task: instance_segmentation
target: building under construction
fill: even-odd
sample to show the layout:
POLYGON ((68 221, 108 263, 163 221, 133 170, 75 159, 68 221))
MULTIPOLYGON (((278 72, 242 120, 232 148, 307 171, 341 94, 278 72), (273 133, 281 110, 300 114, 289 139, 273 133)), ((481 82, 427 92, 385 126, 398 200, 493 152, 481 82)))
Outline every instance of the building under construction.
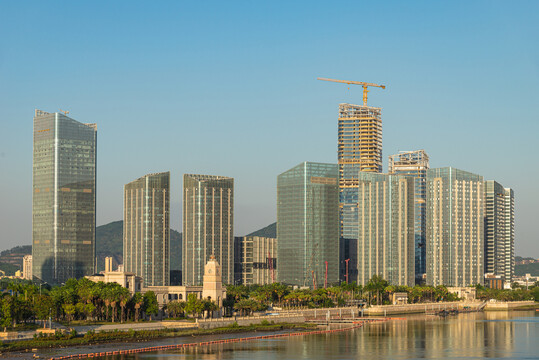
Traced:
POLYGON ((415 194, 414 198, 415 206, 415 272, 416 282, 420 283, 426 271, 426 177, 429 166, 429 158, 425 150, 417 150, 415 151, 402 151, 397 154, 389 156, 389 174, 396 174, 409 175, 415 179, 415 194))
POLYGON ((341 278, 345 280, 357 278, 357 269, 353 264, 357 264, 357 244, 359 227, 358 218, 358 198, 359 172, 369 172, 380 173, 382 169, 382 129, 381 108, 343 103, 339 105, 338 134, 339 193, 340 211, 341 265, 341 278), (351 265, 347 270, 343 264, 348 258, 351 265))

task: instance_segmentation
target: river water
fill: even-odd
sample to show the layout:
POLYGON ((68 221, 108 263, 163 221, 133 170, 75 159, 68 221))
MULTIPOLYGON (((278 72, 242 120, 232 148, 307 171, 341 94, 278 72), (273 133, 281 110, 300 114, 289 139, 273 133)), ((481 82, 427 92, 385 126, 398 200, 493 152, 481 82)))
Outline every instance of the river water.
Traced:
MULTIPOLYGON (((513 311, 511 312, 485 312, 461 314, 444 318, 424 315, 407 316, 401 320, 393 320, 386 322, 372 323, 360 329, 337 333, 258 340, 246 342, 215 345, 176 351, 145 353, 106 357, 110 360, 220 359, 412 359, 467 359, 490 358, 539 359, 539 311, 513 311)), ((155 346, 178 343, 195 342, 220 339, 224 336, 208 336, 203 340, 199 337, 191 339, 179 338, 132 344, 122 344, 121 348, 155 346)), ((96 351, 109 351, 120 347, 110 348, 96 351)), ((73 349, 69 349, 69 353, 76 353, 73 349)), ((242 336, 254 336, 250 334, 242 336)))

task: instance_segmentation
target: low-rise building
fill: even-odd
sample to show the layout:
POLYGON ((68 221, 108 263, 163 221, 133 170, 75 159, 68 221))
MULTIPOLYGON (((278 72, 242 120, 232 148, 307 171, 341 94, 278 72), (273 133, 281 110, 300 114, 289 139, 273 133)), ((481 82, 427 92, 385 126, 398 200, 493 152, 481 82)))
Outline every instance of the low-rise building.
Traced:
POLYGON ((85 277, 94 282, 114 283, 118 283, 123 287, 129 289, 132 294, 142 291, 142 285, 143 281, 142 277, 138 276, 132 272, 116 271, 112 271, 112 257, 105 257, 105 271, 101 273, 85 277))
POLYGON ((270 284, 276 281, 277 277, 277 239, 256 236, 235 237, 235 284, 251 285, 256 284, 261 285, 270 284))
POLYGON ((447 287, 448 292, 451 293, 456 294, 460 299, 468 301, 472 301, 476 299, 476 291, 475 287, 447 287))

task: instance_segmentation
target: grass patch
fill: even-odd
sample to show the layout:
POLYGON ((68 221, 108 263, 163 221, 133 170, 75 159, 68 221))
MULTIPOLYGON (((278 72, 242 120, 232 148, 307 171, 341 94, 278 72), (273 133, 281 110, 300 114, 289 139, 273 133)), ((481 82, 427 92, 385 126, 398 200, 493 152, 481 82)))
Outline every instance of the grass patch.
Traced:
POLYGON ((125 331, 116 330, 96 333, 91 330, 83 336, 74 334, 58 334, 47 337, 37 337, 32 340, 28 340, 9 342, 0 344, 0 352, 18 351, 33 348, 49 348, 90 345, 109 342, 118 342, 141 341, 152 340, 160 338, 189 336, 212 335, 257 331, 275 331, 287 329, 294 330, 310 330, 317 327, 313 324, 292 324, 288 323, 274 324, 260 324, 245 326, 239 326, 236 322, 229 326, 211 329, 174 329, 152 330, 142 330, 136 331, 132 329, 125 331))

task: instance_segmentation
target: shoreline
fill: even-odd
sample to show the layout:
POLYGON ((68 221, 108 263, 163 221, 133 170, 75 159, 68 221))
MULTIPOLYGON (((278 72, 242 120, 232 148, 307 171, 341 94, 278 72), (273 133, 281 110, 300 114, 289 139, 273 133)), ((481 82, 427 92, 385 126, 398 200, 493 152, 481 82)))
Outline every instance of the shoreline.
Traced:
POLYGON ((247 326, 228 326, 210 329, 187 329, 143 330, 111 331, 96 333, 92 337, 80 336, 68 339, 41 339, 23 340, 2 344, 0 352, 0 359, 6 354, 19 353, 30 353, 34 349, 42 350, 46 349, 50 350, 70 348, 80 346, 86 346, 99 345, 109 343, 139 343, 170 338, 197 337, 227 334, 250 333, 259 331, 264 332, 291 330, 312 330, 318 326, 306 323, 300 324, 278 323, 276 324, 263 324, 247 326))

